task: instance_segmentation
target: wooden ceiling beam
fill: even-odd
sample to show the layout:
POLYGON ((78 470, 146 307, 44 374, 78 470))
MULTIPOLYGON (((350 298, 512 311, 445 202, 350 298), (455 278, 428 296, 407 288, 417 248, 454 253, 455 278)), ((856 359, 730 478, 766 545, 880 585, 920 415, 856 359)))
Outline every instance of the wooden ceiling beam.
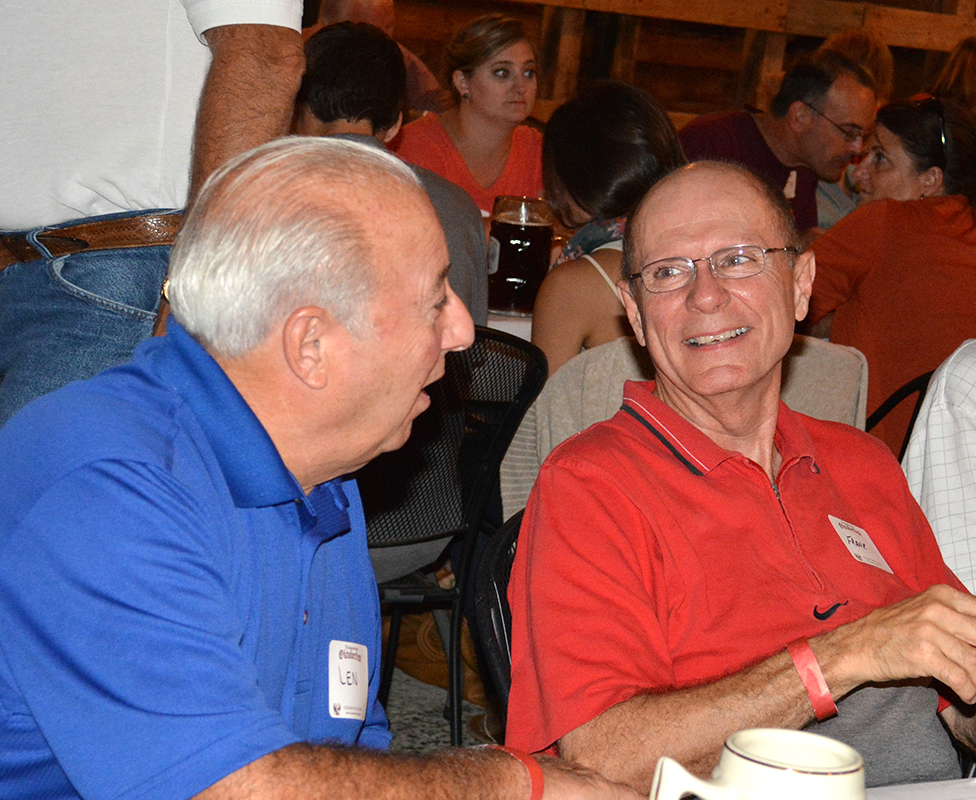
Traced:
POLYGON ((524 3, 596 11, 781 33, 825 37, 842 28, 861 27, 878 32, 889 45, 947 52, 962 38, 976 34, 976 0, 958 0, 956 14, 935 13, 864 3, 852 3, 839 0, 734 0, 727 2, 712 0, 543 0, 515 0, 524 3))

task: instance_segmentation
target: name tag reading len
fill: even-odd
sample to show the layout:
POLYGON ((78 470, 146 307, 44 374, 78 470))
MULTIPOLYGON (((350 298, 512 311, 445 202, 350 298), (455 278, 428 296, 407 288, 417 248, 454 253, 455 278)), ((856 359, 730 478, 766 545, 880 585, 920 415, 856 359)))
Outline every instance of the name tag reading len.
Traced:
POLYGON ((365 720, 368 700, 368 650, 365 645, 333 639, 330 643, 329 660, 329 698, 330 714, 331 718, 365 720))

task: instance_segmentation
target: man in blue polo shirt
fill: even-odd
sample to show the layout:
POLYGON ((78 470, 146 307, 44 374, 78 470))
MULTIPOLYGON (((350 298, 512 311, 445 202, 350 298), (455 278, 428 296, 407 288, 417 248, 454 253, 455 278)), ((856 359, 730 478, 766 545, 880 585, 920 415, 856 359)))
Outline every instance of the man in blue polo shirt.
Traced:
MULTIPOLYGON (((541 784, 538 763, 519 753, 454 754, 422 759, 384 757, 334 744, 384 749, 391 738, 375 692, 380 648, 379 610, 356 483, 346 476, 379 453, 402 446, 415 418, 430 403, 423 388, 443 375, 444 354, 472 343, 472 321, 448 283, 448 253, 434 212, 411 171, 392 156, 352 142, 298 138, 268 144, 233 161, 208 182, 187 219, 171 260, 170 296, 173 314, 166 336, 143 343, 132 362, 41 398, 12 418, 0 436, 0 798, 68 798, 307 797, 334 797, 426 797, 438 776, 461 798, 491 785, 499 797, 524 797, 541 784)), ((548 761, 541 764, 551 792, 576 797, 636 797, 548 761)))

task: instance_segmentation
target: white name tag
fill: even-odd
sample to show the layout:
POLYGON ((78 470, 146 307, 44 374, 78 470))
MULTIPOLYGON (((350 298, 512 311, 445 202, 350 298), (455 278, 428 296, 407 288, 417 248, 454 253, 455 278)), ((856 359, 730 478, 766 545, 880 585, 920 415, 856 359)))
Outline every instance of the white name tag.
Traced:
POLYGON ((831 515, 827 516, 840 538, 855 559, 859 561, 892 573, 891 569, 865 530, 831 515))
POLYGON ((367 647, 362 644, 334 640, 330 641, 329 661, 329 696, 330 714, 331 718, 365 720, 368 700, 368 680, 369 672, 367 647))

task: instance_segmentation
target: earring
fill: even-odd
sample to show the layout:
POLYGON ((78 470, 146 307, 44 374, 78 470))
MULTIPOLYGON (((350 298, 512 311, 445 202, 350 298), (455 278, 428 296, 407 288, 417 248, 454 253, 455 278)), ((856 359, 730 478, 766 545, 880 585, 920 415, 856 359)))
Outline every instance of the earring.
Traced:
POLYGON ((462 95, 463 99, 470 99, 470 94, 466 92, 462 95))

